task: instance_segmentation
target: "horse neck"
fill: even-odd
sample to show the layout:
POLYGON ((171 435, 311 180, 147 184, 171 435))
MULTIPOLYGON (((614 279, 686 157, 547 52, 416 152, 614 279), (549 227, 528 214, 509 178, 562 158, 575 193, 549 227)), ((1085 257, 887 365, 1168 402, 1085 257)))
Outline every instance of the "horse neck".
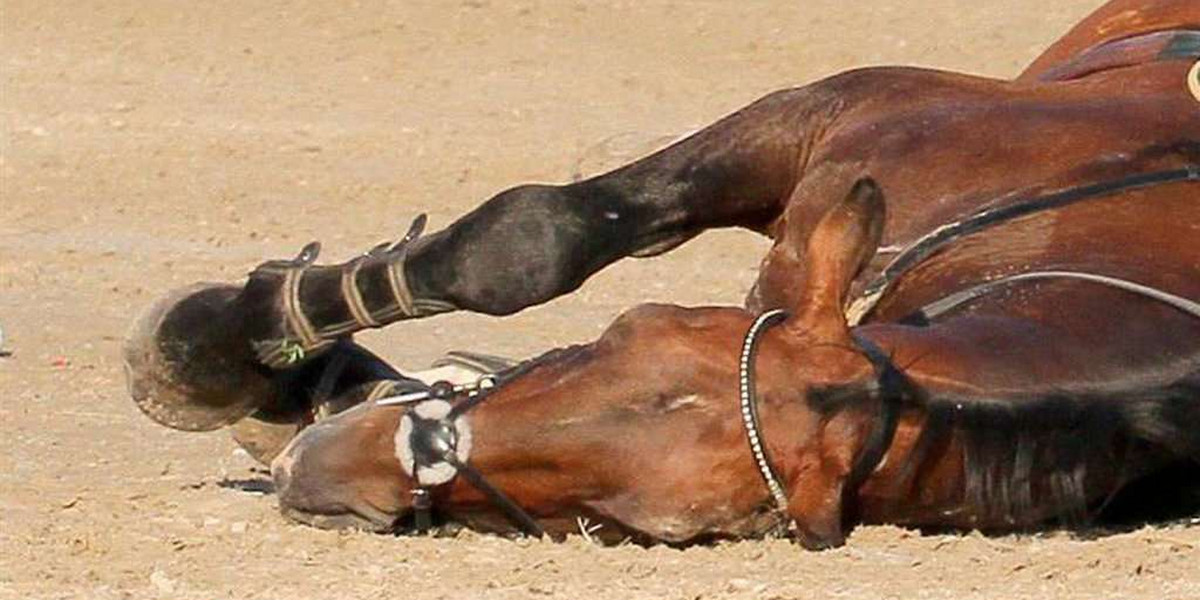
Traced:
POLYGON ((989 335, 992 348, 979 348, 980 339, 969 339, 968 326, 990 329, 998 324, 981 320, 949 332, 892 325, 867 326, 858 330, 888 348, 910 384, 910 395, 900 408, 898 431, 883 463, 862 486, 865 519, 919 523, 930 515, 940 515, 964 527, 1024 527, 1049 518, 1083 519, 1097 502, 1165 461, 1188 459, 1200 451, 1199 414, 1192 400, 1200 390, 1200 356, 1150 373, 1127 373, 1121 378, 1086 382, 1079 374, 1051 373, 1059 356, 1034 336, 1005 330, 1008 339, 989 335))

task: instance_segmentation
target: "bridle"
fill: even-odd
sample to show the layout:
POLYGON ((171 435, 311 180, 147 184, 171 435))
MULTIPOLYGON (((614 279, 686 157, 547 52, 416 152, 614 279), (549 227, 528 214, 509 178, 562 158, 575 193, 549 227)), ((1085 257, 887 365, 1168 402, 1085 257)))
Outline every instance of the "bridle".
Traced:
POLYGON ((514 372, 503 376, 493 375, 484 376, 474 384, 454 385, 444 381, 435 383, 426 389, 376 401, 377 406, 406 406, 395 435, 395 443, 402 467, 414 483, 411 491, 415 531, 421 535, 432 528, 433 488, 447 484, 460 475, 486 497, 490 503, 500 509, 519 530, 529 536, 542 537, 546 534, 537 521, 497 487, 493 485, 469 462, 470 446, 470 428, 465 414, 485 400, 502 382, 520 373, 514 372))
MULTIPOLYGON (((1156 185, 1181 182, 1200 182, 1200 165, 1189 165, 1184 168, 1130 176, 1112 181, 1084 185, 998 208, 983 210, 963 220, 940 227, 906 247, 865 289, 863 293, 846 311, 847 323, 853 327, 864 321, 896 280, 957 238, 1019 217, 1085 200, 1156 185)), ((879 464, 890 446, 894 436, 899 405, 911 389, 905 377, 880 347, 864 335, 852 333, 853 339, 875 369, 880 398, 879 416, 853 466, 844 490, 852 494, 879 464)), ((754 361, 762 334, 789 316, 784 310, 777 309, 761 313, 747 330, 739 360, 739 385, 742 420, 752 455, 777 511, 785 512, 789 504, 788 495, 766 447, 759 420, 754 368, 754 361)), ((916 313, 917 320, 928 321, 972 300, 1021 282, 1045 279, 1067 279, 1091 282, 1127 291, 1165 304, 1200 319, 1200 303, 1159 289, 1115 277, 1083 272, 1058 270, 1025 272, 985 282, 951 294, 924 306, 916 313)))
MULTIPOLYGON (((788 313, 780 308, 761 314, 753 321, 744 339, 739 360, 739 392, 740 410, 745 433, 756 465, 763 480, 769 490, 774 510, 783 517, 780 522, 790 529, 795 522, 785 514, 789 503, 788 494, 766 446, 758 413, 758 401, 754 365, 762 334, 788 318, 788 313)), ((874 367, 879 401, 877 418, 851 468, 843 493, 854 493, 872 471, 879 465, 891 444, 896 428, 899 404, 905 397, 907 380, 885 352, 869 338, 856 334, 851 335, 862 353, 874 367)))

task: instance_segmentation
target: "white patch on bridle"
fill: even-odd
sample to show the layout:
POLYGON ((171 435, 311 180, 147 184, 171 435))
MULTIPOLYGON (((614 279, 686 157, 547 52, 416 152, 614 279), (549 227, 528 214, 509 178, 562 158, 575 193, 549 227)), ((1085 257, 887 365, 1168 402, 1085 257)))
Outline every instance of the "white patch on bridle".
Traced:
MULTIPOLYGON (((432 486, 446 483, 453 479, 457 472, 456 468, 448 462, 443 461, 427 466, 416 467, 411 438, 414 430, 412 416, 406 412, 401 418, 394 437, 395 453, 406 474, 413 478, 423 486, 432 486)), ((455 419, 454 425, 457 435, 455 454, 461 462, 469 460, 472 442, 472 434, 466 414, 455 419)), ((452 408, 451 404, 443 400, 426 400, 412 407, 411 411, 423 419, 443 419, 449 414, 452 408)))
POLYGON ((1197 61, 1190 70, 1187 76, 1187 87, 1195 99, 1200 103, 1200 61, 1197 61))

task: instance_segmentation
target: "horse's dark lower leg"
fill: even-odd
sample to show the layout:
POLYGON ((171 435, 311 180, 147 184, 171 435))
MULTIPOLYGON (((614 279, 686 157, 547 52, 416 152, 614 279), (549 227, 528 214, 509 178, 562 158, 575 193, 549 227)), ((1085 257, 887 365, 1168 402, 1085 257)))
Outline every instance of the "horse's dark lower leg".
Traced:
MULTIPOLYGON (((420 383, 403 377, 380 358, 348 340, 337 340, 326 353, 288 370, 271 370, 255 363, 253 353, 246 343, 246 328, 243 322, 242 290, 229 284, 198 284, 175 291, 158 300, 137 319, 125 342, 124 354, 129 390, 136 404, 151 418, 171 428, 201 431, 217 429, 249 417, 273 431, 282 431, 274 425, 295 425, 296 430, 315 419, 347 409, 347 390, 378 381, 393 381, 413 388, 420 383)), ((265 447, 253 438, 265 431, 248 431, 239 439, 254 447, 265 447)))
POLYGON ((408 251, 365 257, 337 266, 280 268, 278 262, 256 271, 247 290, 247 304, 258 307, 256 339, 260 359, 272 366, 287 364, 289 346, 315 352, 331 339, 365 328, 456 309, 497 315, 510 314, 574 290, 599 269, 626 256, 647 256, 664 252, 709 228, 738 226, 764 231, 779 215, 798 176, 816 120, 828 118, 831 94, 810 87, 773 94, 660 152, 596 178, 565 186, 533 185, 517 187, 501 193, 444 230, 416 242, 408 251))
POLYGON ((590 275, 626 256, 650 256, 666 252, 707 229, 731 226, 762 230, 778 217, 796 179, 805 123, 809 117, 804 89, 773 94, 658 153, 604 175, 566 186, 528 185, 502 192, 446 229, 420 242, 410 255, 407 271, 415 295, 440 300, 457 308, 490 314, 509 314, 577 289, 590 275))

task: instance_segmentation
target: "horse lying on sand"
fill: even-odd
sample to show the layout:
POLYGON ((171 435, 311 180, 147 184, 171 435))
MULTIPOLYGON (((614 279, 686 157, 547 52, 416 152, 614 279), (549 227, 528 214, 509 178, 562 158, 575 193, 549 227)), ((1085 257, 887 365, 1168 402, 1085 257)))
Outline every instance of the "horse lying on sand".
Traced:
MULTIPOLYGON (((442 231, 421 239, 422 220, 402 239, 341 265, 317 265, 315 244, 295 259, 261 264, 244 286, 203 284, 169 294, 137 321, 126 348, 131 394, 147 415, 170 427, 195 431, 250 424, 281 428, 287 443, 271 465, 284 514, 318 526, 388 530, 433 522, 430 515, 483 530, 562 534, 587 517, 609 537, 680 543, 790 531, 809 548, 836 546, 856 522, 1009 530, 1085 520, 1131 482, 1200 457, 1200 85, 1193 65, 1200 57, 1200 6, 1192 0, 1114 0, 1081 23, 1012 82, 920 69, 872 67, 770 95, 664 150, 604 175, 565 186, 529 185, 505 191, 442 231), (620 258, 664 253, 710 227, 750 228, 774 239, 745 309, 645 306, 621 316, 595 343, 559 350, 467 385, 427 384, 404 376, 349 340, 355 331, 456 309, 504 315, 574 290, 593 273, 620 258)), ((241 429, 243 444, 280 433, 241 429)), ((284 444, 258 446, 267 459, 284 444)))

